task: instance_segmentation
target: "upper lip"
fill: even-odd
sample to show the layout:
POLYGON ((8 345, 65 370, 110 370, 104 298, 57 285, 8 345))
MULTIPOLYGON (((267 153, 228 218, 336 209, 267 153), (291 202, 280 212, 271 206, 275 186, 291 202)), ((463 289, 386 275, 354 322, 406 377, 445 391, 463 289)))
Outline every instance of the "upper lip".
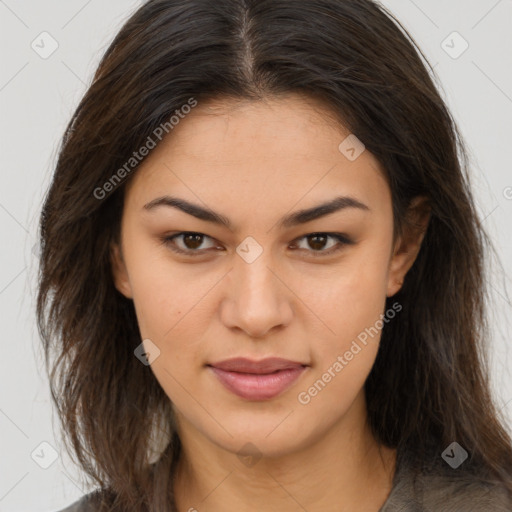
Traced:
POLYGON ((281 370, 290 369, 297 369, 306 366, 305 364, 281 358, 272 357, 260 360, 253 360, 245 358, 234 358, 214 363, 207 365, 226 371, 230 371, 242 373, 262 374, 266 374, 281 370))

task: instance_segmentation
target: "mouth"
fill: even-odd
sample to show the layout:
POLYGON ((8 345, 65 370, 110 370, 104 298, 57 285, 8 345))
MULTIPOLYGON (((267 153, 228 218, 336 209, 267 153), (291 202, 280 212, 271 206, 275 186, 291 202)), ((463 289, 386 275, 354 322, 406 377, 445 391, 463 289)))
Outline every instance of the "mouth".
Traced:
POLYGON ((244 399, 256 401, 269 400, 281 394, 293 384, 302 374, 308 368, 307 364, 297 362, 279 358, 269 358, 258 361, 242 358, 236 358, 207 365, 223 386, 231 392, 244 399))

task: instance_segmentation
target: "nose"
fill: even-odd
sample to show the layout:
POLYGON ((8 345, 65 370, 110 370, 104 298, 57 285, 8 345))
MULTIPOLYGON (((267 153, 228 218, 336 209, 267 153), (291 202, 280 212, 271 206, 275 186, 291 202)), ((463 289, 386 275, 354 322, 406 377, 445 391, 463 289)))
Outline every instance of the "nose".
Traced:
POLYGON ((225 283, 225 294, 221 306, 221 318, 225 326, 231 329, 240 329, 252 338, 259 338, 263 337, 273 330, 281 329, 290 323, 293 315, 293 309, 290 301, 293 294, 283 282, 284 280, 273 267, 272 262, 263 254, 255 261, 249 263, 238 257, 225 283))

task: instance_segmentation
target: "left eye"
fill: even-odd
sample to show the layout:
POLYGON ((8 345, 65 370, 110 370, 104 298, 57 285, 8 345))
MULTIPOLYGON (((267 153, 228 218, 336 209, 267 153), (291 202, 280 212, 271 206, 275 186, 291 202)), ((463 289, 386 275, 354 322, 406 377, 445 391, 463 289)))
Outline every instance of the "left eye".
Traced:
POLYGON ((344 235, 339 233, 311 233, 296 240, 303 241, 298 243, 294 242, 291 244, 295 247, 312 252, 316 256, 315 252, 319 255, 329 254, 341 249, 345 245, 349 245, 354 243, 344 235))

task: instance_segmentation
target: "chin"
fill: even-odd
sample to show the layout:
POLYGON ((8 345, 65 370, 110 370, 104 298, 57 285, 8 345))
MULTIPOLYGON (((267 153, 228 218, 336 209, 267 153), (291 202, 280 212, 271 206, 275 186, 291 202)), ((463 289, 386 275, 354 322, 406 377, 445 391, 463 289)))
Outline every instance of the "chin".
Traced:
POLYGON ((308 447, 312 445, 315 434, 314 429, 309 428, 304 422, 293 421, 292 418, 296 411, 288 416, 289 411, 264 420, 254 417, 254 422, 245 413, 242 422, 224 422, 224 426, 231 436, 224 431, 203 432, 211 441, 223 449, 239 456, 247 454, 262 458, 277 458, 289 455, 308 447))

